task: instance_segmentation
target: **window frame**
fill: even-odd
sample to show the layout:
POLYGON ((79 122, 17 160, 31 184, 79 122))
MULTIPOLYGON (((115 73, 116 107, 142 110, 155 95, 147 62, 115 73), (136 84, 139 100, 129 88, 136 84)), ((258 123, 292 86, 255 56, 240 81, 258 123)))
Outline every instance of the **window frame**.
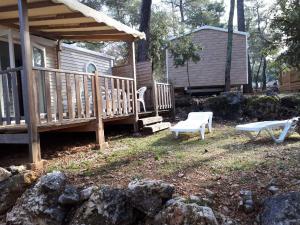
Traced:
POLYGON ((46 52, 46 48, 45 47, 35 43, 32 43, 32 66, 35 67, 34 64, 34 48, 36 48, 42 51, 43 52, 43 56, 44 64, 43 68, 47 68, 46 52))
POLYGON ((93 62, 88 62, 87 64, 86 62, 85 68, 85 72, 89 73, 88 70, 89 65, 93 65, 95 68, 96 69, 95 72, 99 70, 98 69, 95 63, 93 62))

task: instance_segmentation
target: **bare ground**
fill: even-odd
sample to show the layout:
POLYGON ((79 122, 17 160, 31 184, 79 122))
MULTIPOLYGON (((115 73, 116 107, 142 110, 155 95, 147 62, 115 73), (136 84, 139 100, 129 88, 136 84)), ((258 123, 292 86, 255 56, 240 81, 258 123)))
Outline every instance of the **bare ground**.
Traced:
MULTIPOLYGON (((282 144, 275 144, 264 134, 256 141, 250 141, 244 136, 235 132, 233 123, 216 123, 212 134, 207 134, 204 141, 199 140, 198 135, 183 135, 178 139, 174 139, 169 131, 165 131, 149 136, 132 137, 125 129, 118 128, 116 132, 112 132, 108 134, 109 149, 101 152, 96 149, 93 143, 94 137, 90 135, 67 135, 63 134, 46 136, 42 137, 43 158, 48 159, 48 166, 47 171, 62 170, 69 176, 70 182, 78 186, 101 185, 107 184, 115 186, 124 187, 133 179, 140 178, 162 179, 175 185, 177 194, 186 196, 193 195, 207 196, 205 189, 209 189, 217 194, 211 207, 234 219, 238 219, 241 224, 253 224, 260 209, 260 205, 264 198, 271 195, 267 189, 268 183, 273 182, 279 186, 281 192, 292 190, 300 190, 300 170, 299 166, 300 158, 300 136, 296 134, 290 137, 282 144), (250 214, 246 214, 239 209, 238 204, 240 200, 239 193, 242 189, 253 190, 256 204, 256 211, 250 214)), ((0 166, 22 163, 26 158, 27 154, 25 146, 3 146, 1 148, 0 166)))

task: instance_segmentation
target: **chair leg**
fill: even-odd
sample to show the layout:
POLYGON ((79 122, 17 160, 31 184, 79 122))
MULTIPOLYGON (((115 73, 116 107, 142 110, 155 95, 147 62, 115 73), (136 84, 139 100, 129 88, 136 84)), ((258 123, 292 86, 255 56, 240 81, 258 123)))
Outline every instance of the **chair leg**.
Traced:
POLYGON ((145 103, 146 102, 142 101, 142 105, 143 105, 144 112, 146 112, 145 103))

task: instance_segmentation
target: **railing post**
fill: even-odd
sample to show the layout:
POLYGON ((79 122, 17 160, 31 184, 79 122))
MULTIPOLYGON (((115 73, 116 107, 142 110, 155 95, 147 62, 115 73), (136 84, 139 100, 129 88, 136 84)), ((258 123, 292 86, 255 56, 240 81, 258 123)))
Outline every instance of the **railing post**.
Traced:
POLYGON ((175 97, 174 86, 172 85, 170 85, 171 91, 171 98, 172 104, 171 102, 172 106, 172 118, 174 122, 175 120, 176 113, 175 108, 175 97))
POLYGON ((157 91, 157 87, 156 80, 153 79, 153 99, 155 114, 157 116, 159 116, 158 110, 158 106, 157 91))
POLYGON ((104 127, 102 115, 103 110, 102 101, 102 96, 100 84, 100 78, 97 70, 95 73, 94 80, 95 88, 95 92, 96 92, 94 101, 96 114, 96 141, 100 148, 100 150, 104 149, 107 145, 107 144, 105 141, 104 131, 104 127))
POLYGON ((135 47, 135 43, 133 40, 131 43, 130 54, 132 58, 131 61, 133 76, 133 87, 134 85, 133 92, 134 90, 133 94, 134 110, 134 132, 138 132, 138 118, 139 120, 138 111, 137 95, 137 91, 136 74, 136 70, 135 47))
POLYGON ((28 18, 28 7, 27 0, 18 0, 19 19, 20 29, 21 48, 22 52, 23 72, 22 77, 23 89, 23 93, 26 107, 25 114, 28 131, 29 143, 30 163, 37 163, 41 160, 40 143, 40 139, 39 134, 37 128, 37 122, 36 117, 37 107, 34 96, 35 80, 32 75, 32 60, 31 51, 30 36, 28 18))

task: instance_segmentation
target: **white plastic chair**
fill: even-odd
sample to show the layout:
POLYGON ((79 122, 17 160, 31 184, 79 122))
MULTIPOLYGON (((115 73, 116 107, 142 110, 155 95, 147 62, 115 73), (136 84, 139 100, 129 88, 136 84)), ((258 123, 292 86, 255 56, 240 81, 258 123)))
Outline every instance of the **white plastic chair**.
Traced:
POLYGON ((169 129, 173 132, 175 132, 176 138, 178 137, 179 133, 181 133, 200 132, 202 140, 203 138, 204 140, 206 124, 210 133, 212 130, 212 121, 213 113, 211 112, 192 112, 188 114, 188 117, 185 121, 181 121, 174 126, 169 129))
POLYGON ((296 127, 299 117, 296 117, 289 120, 266 121, 250 123, 236 126, 236 130, 244 132, 249 136, 251 140, 255 140, 259 135, 261 132, 265 130, 270 136, 274 141, 276 143, 282 143, 288 135, 292 134, 294 131, 296 127), (274 129, 283 129, 277 139, 274 133, 274 129))
POLYGON ((147 89, 147 87, 141 87, 141 88, 137 90, 138 97, 137 101, 141 102, 143 106, 144 112, 146 112, 145 102, 144 99, 144 95, 147 89))

